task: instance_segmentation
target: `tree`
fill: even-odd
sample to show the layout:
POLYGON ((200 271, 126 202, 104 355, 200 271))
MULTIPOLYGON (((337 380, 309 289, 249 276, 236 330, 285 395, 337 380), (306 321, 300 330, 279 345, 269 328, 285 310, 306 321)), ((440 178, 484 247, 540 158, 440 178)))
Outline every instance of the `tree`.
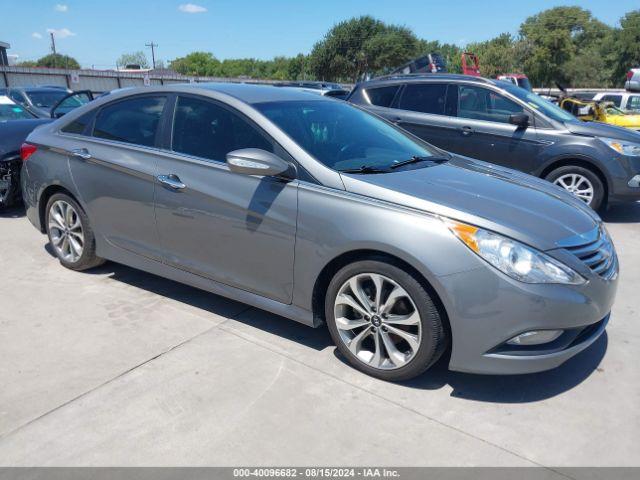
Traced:
POLYGON ((614 84, 621 85, 625 79, 625 75, 629 69, 640 65, 640 10, 635 10, 626 14, 620 21, 621 28, 615 32, 613 41, 614 59, 615 66, 612 72, 612 79, 614 84))
MULTIPOLYGON (((565 68, 566 64, 573 60, 577 53, 589 49, 598 49, 607 35, 611 33, 611 28, 594 18, 589 11, 578 7, 556 7, 527 18, 520 28, 520 35, 525 43, 526 57, 524 61, 525 71, 534 84, 549 86, 556 81, 567 84, 575 80, 565 68)), ((579 70, 573 69, 574 74, 579 70)))
POLYGON ((180 57, 174 60, 170 64, 170 68, 183 75, 206 76, 214 76, 220 67, 220 62, 209 52, 193 52, 184 57, 180 57))
POLYGON ((310 71, 309 57, 303 54, 299 54, 295 57, 289 59, 288 68, 288 73, 287 78, 291 80, 303 80, 307 79, 310 71))
MULTIPOLYGON (((526 73, 534 86, 552 86, 557 81, 567 86, 580 87, 602 87, 621 85, 629 68, 640 64, 640 10, 629 12, 621 19, 620 28, 612 28, 594 18, 589 11, 579 7, 558 7, 543 11, 526 19, 522 24, 518 36, 503 33, 489 40, 470 44, 464 49, 478 54, 482 76, 493 77, 501 73, 518 72, 526 73)), ((285 80, 318 79, 357 82, 365 73, 375 75, 387 73, 411 59, 431 53, 439 53, 446 60, 449 72, 460 72, 461 47, 418 38, 406 27, 386 24, 370 16, 363 16, 338 23, 315 45, 309 55, 300 54, 295 57, 275 57, 271 61, 252 58, 237 58, 220 61, 210 52, 194 52, 171 61, 171 68, 185 75, 256 78, 285 80)))
POLYGON ((378 73, 386 68, 398 66, 415 56, 419 47, 419 41, 412 31, 405 27, 386 24, 369 16, 363 16, 338 23, 325 36, 321 41, 315 44, 310 55, 310 67, 317 78, 331 80, 344 80, 355 81, 366 73, 378 73))
POLYGON ((428 41, 422 39, 418 41, 418 48, 415 57, 420 57, 432 53, 439 53, 446 62, 448 72, 453 73, 461 73, 461 56, 462 50, 458 45, 444 43, 443 45, 438 41, 428 41))
POLYGON ((136 51, 138 52, 128 53, 122 54, 117 61, 117 65, 120 67, 124 67, 128 65, 138 65, 142 68, 150 68, 150 65, 146 56, 143 51, 136 51))
POLYGON ((480 63, 480 71, 483 76, 493 78, 500 74, 518 72, 523 72, 523 67, 522 62, 523 44, 508 33, 504 33, 495 38, 484 42, 474 43, 468 45, 468 50, 474 53, 478 56, 480 63))
MULTIPOLYGON (((79 63, 73 58, 69 56, 60 54, 49 54, 39 59, 35 62, 28 62, 35 64, 32 66, 53 68, 76 69, 80 69, 79 63)), ((25 62, 23 62, 23 67, 28 65, 24 65, 25 62)))

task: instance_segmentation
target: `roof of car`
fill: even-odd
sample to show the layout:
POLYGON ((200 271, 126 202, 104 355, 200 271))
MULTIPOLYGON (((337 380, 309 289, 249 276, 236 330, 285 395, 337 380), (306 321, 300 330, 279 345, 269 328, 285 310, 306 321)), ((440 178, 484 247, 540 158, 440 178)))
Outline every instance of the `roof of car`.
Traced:
POLYGON ((64 87, 48 86, 22 86, 18 87, 9 87, 10 89, 15 90, 20 90, 24 91, 28 93, 33 92, 65 92, 68 90, 64 87))
POLYGON ((419 82, 427 80, 432 81, 458 81, 462 80, 467 81, 486 84, 501 85, 500 81, 476 76, 459 74, 439 73, 415 73, 411 74, 393 74, 375 78, 368 81, 358 84, 362 86, 368 85, 390 83, 406 83, 419 82))
POLYGON ((278 101, 313 100, 318 100, 323 98, 316 93, 313 93, 296 88, 278 88, 271 85, 248 84, 234 83, 198 83, 196 84, 189 84, 190 87, 197 89, 202 89, 215 91, 232 96, 246 103, 252 104, 265 102, 278 101))

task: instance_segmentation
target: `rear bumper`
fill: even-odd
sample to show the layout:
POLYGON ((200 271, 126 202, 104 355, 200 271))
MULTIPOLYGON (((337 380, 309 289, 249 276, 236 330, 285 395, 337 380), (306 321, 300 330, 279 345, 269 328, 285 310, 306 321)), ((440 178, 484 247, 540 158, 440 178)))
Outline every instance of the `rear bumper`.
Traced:
POLYGON ((608 322, 617 287, 617 276, 611 280, 605 280, 594 275, 582 286, 526 284, 512 280, 491 267, 487 266, 470 271, 439 278, 446 294, 454 296, 443 299, 451 327, 452 349, 449 368, 456 371, 483 374, 521 374, 539 372, 557 367, 596 341, 604 332, 608 322), (534 330, 555 330, 565 330, 564 334, 555 341, 534 347, 512 347, 504 345, 508 340, 522 333, 534 330))
POLYGON ((38 189, 32 180, 27 163, 24 163, 21 172, 21 185, 22 195, 27 217, 34 227, 43 233, 43 227, 41 224, 38 206, 38 189))

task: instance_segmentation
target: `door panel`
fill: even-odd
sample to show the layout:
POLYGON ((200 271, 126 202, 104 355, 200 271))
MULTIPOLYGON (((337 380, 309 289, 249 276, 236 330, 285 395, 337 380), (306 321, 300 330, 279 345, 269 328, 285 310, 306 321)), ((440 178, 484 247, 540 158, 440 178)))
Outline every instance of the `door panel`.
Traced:
POLYGON ((534 124, 525 128, 518 128, 514 125, 465 119, 458 119, 458 140, 453 150, 457 153, 511 168, 518 169, 527 172, 535 170, 537 159, 545 144, 539 140, 534 124))
POLYGON ((217 165, 201 160, 181 160, 168 156, 159 160, 159 171, 176 176, 186 187, 180 190, 158 184, 156 191, 156 217, 161 241, 168 263, 191 272, 286 303, 291 302, 293 285, 293 270, 297 209, 297 182, 287 182, 273 178, 242 175, 230 172, 225 165, 217 165))
POLYGON ((397 119, 395 123, 399 126, 429 143, 447 151, 455 151, 458 135, 456 128, 451 125, 451 118, 443 115, 436 115, 400 110, 396 110, 396 114, 397 119))
POLYGON ((72 177, 85 205, 95 231, 114 245, 151 258, 161 260, 153 206, 156 170, 156 148, 160 122, 166 102, 166 95, 144 95, 131 97, 107 104, 97 112, 93 129, 94 137, 78 135, 65 137, 68 147, 72 177))
POLYGON ((290 182, 277 178, 242 175, 231 172, 225 162, 226 153, 243 148, 260 148, 287 158, 279 146, 245 117, 223 104, 196 96, 180 95, 176 100, 171 147, 177 153, 167 153, 158 159, 158 176, 167 176, 158 182, 155 195, 157 224, 166 262, 184 270, 285 303, 291 303, 293 287, 293 269, 297 214, 297 181, 290 182))
POLYGON ((456 131, 451 125, 451 113, 447 106, 447 92, 449 87, 445 84, 432 83, 414 83, 406 85, 401 92, 393 110, 386 109, 384 116, 409 132, 434 145, 445 150, 450 150, 455 147, 456 131))
POLYGON ((86 207, 94 230, 105 237, 110 243, 133 252, 161 261, 157 232, 155 226, 153 202, 155 178, 155 154, 133 149, 127 146, 105 145, 90 141, 69 140, 69 151, 83 148, 91 155, 91 159, 83 159, 73 155, 69 156, 72 177, 86 207))
POLYGON ((460 85, 459 89, 456 127, 458 131, 458 137, 453 149, 456 153, 527 172, 534 171, 541 151, 545 145, 538 137, 535 126, 534 116, 520 105, 494 91, 479 86, 460 85), (509 116, 516 113, 528 113, 531 119, 530 125, 524 128, 508 123, 509 116))

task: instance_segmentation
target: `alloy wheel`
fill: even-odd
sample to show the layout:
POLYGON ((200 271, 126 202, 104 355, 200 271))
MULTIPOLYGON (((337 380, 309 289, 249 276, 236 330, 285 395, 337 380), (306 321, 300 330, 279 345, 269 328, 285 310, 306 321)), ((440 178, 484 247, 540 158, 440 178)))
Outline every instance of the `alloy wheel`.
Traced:
POLYGON ((48 227, 51 240, 53 247, 60 258, 68 262, 73 263, 77 262, 82 255, 84 247, 84 235, 81 221, 77 211, 68 203, 62 200, 58 200, 51 205, 48 216, 49 220, 48 227))
POLYGON ((563 188, 569 192, 575 195, 587 204, 591 204, 594 197, 594 186, 588 178, 580 174, 574 173, 568 173, 557 178, 553 183, 563 188))
POLYGON ((341 339, 353 355, 365 364, 378 369, 390 370, 402 367, 412 360, 418 351, 421 340, 421 318, 414 302, 407 291, 396 282, 386 276, 375 273, 362 273, 349 278, 339 289, 334 304, 334 315, 337 329, 341 339))

